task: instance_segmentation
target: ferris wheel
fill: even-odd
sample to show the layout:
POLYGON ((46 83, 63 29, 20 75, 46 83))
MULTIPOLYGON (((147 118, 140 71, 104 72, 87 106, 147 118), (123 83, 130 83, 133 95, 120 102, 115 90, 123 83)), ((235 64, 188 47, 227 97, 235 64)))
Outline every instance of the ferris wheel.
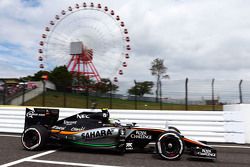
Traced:
POLYGON ((124 74, 124 70, 128 65, 128 61, 130 57, 131 46, 130 45, 130 39, 127 28, 119 15, 117 15, 115 11, 110 9, 106 6, 103 7, 101 4, 96 4, 92 3, 88 4, 84 2, 84 3, 71 6, 57 14, 53 20, 49 21, 49 23, 45 28, 40 40, 38 52, 39 68, 42 70, 51 70, 57 66, 66 65, 69 71, 73 74, 82 75, 90 79, 94 79, 97 83, 103 78, 108 78, 114 82, 118 82, 120 76, 124 74))

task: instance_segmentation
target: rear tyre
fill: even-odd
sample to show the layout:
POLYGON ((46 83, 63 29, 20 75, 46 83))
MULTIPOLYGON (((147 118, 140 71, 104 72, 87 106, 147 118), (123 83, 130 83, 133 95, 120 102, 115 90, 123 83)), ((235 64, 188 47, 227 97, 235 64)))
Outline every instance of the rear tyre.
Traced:
POLYGON ((49 133, 48 135, 48 130, 44 127, 40 125, 33 125, 24 130, 24 132, 22 134, 21 140, 23 147, 27 150, 42 150, 46 145, 48 139, 49 133))
POLYGON ((156 147, 157 153, 159 154, 161 158, 168 160, 176 160, 180 159, 184 151, 184 144, 182 140, 180 135, 177 132, 173 131, 168 131, 160 135, 158 139, 157 138, 156 147))

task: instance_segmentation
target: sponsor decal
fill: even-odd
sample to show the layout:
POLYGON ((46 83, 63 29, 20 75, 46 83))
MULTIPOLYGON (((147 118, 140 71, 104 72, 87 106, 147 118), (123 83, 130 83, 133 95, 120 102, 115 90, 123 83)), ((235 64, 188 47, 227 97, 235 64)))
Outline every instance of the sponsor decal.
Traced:
POLYGON ((45 116, 45 114, 39 113, 35 113, 35 111, 30 111, 26 113, 26 117, 31 118, 33 118, 33 116, 45 116))
POLYGON ((106 130, 102 129, 104 130, 99 130, 83 133, 82 134, 82 138, 85 139, 90 139, 101 138, 107 136, 111 136, 112 134, 112 130, 110 129, 104 129, 106 130))
POLYGON ((126 150, 133 150, 133 145, 132 144, 134 143, 126 143, 126 150))
POLYGON ((103 117, 106 118, 108 115, 105 113, 103 113, 103 117))
POLYGON ((66 127, 54 126, 53 125, 52 129, 57 130, 61 130, 61 131, 65 130, 66 127))
POLYGON ((197 152, 197 155, 203 156, 216 157, 215 153, 212 153, 212 151, 208 149, 201 149, 201 150, 197 152))
POLYGON ((64 120, 64 124, 68 126, 69 125, 73 125, 77 123, 77 121, 70 121, 64 120))
POLYGON ((131 134, 130 137, 134 139, 150 139, 148 140, 152 139, 152 136, 151 135, 147 135, 147 131, 135 131, 135 134, 131 134))
POLYGON ((72 126, 71 131, 81 131, 85 130, 85 127, 77 128, 78 127, 73 127, 72 126))
POLYGON ((77 118, 80 119, 89 118, 89 115, 85 114, 77 114, 77 118))

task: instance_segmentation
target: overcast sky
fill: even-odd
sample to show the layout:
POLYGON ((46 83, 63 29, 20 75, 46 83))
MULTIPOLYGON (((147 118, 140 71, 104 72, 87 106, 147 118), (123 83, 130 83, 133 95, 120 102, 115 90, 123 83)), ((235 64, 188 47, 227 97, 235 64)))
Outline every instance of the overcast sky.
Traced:
MULTIPOLYGON (((208 79, 212 78, 237 80, 250 78, 250 18, 250 1, 244 0, 159 0, 155 1, 151 0, 101 0, 97 1, 93 0, 95 4, 100 3, 104 6, 114 9, 118 15, 120 15, 129 31, 132 49, 128 67, 120 78, 121 81, 132 81, 136 79, 140 81, 147 80, 154 80, 149 71, 151 61, 157 58, 163 59, 168 70, 171 80, 188 78, 201 79, 208 79)), ((85 1, 76 0, 0 0, 0 78, 5 77, 18 77, 32 74, 39 70, 37 56, 38 43, 45 27, 51 19, 63 9, 67 9, 68 6, 77 3, 81 4, 85 1)))

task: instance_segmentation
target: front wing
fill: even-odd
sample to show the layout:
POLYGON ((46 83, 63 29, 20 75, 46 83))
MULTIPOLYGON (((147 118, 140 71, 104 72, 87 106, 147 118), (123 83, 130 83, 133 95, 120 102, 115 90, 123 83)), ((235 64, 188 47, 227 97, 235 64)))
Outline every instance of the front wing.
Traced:
POLYGON ((183 140, 185 144, 187 147, 188 151, 191 156, 195 158, 210 159, 216 159, 217 157, 217 151, 213 148, 199 141, 194 140, 190 139, 184 137, 183 140))

